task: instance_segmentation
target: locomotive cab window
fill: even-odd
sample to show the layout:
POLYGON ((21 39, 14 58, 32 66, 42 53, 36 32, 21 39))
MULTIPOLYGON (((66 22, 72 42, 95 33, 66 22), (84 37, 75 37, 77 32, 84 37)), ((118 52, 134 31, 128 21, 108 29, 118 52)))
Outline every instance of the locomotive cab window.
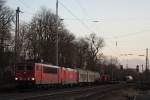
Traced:
POLYGON ((21 71, 30 71, 34 69, 33 66, 28 66, 30 65, 26 66, 16 66, 16 70, 21 71))
POLYGON ((21 70, 25 70, 25 67, 23 66, 16 66, 16 68, 15 66, 16 70, 21 71, 21 70))
POLYGON ((33 66, 26 66, 26 70, 33 70, 33 66))
POLYGON ((48 67, 44 66, 43 68, 43 72, 46 73, 53 74, 57 74, 57 68, 48 67))

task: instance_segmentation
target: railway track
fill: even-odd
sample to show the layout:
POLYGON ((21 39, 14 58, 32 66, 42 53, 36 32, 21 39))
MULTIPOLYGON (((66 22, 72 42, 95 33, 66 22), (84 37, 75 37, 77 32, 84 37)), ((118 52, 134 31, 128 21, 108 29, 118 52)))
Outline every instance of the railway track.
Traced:
POLYGON ((72 90, 60 92, 53 93, 41 95, 39 95, 28 97, 22 98, 22 100, 52 100, 50 99, 57 100, 98 100, 103 98, 109 94, 110 94, 112 90, 114 90, 119 89, 124 87, 126 85, 120 84, 117 84, 113 85, 101 86, 91 87, 81 88, 76 90, 72 90))
POLYGON ((97 99, 99 100, 103 98, 109 94, 110 94, 112 90, 124 88, 123 87, 127 85, 125 84, 113 84, 109 85, 104 85, 96 86, 80 87, 64 89, 51 90, 36 92, 20 93, 11 94, 3 96, 0 95, 0 100, 97 100, 97 99))

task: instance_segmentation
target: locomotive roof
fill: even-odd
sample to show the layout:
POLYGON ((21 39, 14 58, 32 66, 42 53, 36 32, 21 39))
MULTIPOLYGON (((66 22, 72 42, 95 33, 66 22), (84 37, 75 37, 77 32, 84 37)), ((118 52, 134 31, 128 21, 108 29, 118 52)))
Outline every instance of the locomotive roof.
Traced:
POLYGON ((76 69, 68 68, 66 68, 67 70, 72 71, 76 71, 76 69))
POLYGON ((18 62, 20 63, 15 63, 15 65, 34 65, 34 63, 30 62, 18 62))
POLYGON ((42 64, 43 66, 55 68, 61 68, 58 66, 56 66, 49 64, 37 63, 35 64, 42 64))

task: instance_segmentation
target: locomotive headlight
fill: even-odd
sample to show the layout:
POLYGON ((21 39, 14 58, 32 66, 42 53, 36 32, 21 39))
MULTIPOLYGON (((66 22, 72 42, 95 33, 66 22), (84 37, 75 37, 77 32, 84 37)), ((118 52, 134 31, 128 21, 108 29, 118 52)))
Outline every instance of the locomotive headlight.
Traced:
POLYGON ((18 80, 17 76, 16 78, 15 76, 15 80, 18 80))
POLYGON ((35 78, 31 78, 31 80, 35 80, 35 78))

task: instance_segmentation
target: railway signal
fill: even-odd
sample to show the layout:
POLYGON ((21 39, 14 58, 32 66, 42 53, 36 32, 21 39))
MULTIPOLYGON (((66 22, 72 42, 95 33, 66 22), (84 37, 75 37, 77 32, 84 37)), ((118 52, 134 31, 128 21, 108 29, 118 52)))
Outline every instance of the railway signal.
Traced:
POLYGON ((136 71, 139 72, 139 65, 136 66, 136 71))
POLYGON ((120 65, 120 69, 123 70, 123 65, 120 65))

